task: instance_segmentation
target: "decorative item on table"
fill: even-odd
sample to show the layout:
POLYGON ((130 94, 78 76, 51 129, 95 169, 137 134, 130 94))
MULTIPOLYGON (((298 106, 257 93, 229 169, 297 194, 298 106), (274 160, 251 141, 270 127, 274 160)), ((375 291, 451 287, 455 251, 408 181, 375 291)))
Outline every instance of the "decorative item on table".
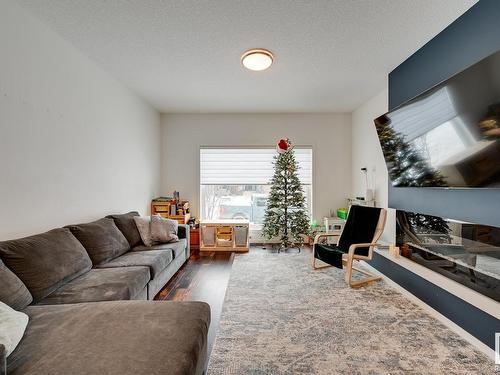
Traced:
POLYGON ((399 251, 402 256, 409 259, 412 259, 412 254, 413 252, 411 248, 408 244, 405 243, 400 246, 400 251, 399 251))
POLYGON ((304 239, 303 236, 309 234, 310 228, 309 224, 310 220, 306 208, 306 202, 301 183, 298 174, 298 167, 292 145, 289 139, 280 139, 277 145, 277 154, 274 158, 274 174, 270 182, 271 188, 267 202, 264 218, 262 233, 266 239, 280 238, 280 246, 279 250, 285 250, 295 245, 298 245, 299 251, 304 239))
POLYGON ((392 243, 389 247, 389 254, 396 258, 399 258, 400 254, 400 248, 396 246, 393 244, 392 243))
POLYGON ((346 208, 338 208, 336 212, 337 217, 342 219, 345 220, 347 219, 348 213, 348 209, 346 208))
POLYGON ((318 224, 317 220, 313 219, 312 219, 310 223, 311 230, 316 230, 318 226, 318 224))
POLYGON ((192 228, 194 228, 198 227, 197 221, 196 218, 192 217, 191 217, 188 222, 187 224, 192 228))
POLYGON ((181 200, 180 199, 180 193, 178 191, 174 191, 173 194, 173 199, 177 201, 181 200))
MULTIPOLYGON (((362 198, 367 201, 370 201, 374 199, 375 194, 374 189, 371 188, 371 183, 370 185, 369 180, 368 171, 366 167, 361 168, 361 170, 364 175, 365 179, 365 194, 362 198)), ((358 197, 357 197, 358 199, 362 197, 358 197)))
POLYGON ((177 202, 174 198, 170 203, 170 216, 176 216, 177 212, 177 202))

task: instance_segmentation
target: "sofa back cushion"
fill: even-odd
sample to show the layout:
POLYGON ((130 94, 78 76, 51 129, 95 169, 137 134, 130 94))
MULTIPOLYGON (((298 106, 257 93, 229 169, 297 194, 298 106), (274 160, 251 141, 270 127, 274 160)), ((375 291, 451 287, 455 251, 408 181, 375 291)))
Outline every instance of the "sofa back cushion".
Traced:
POLYGON ((6 304, 16 310, 22 310, 33 301, 33 297, 22 281, 0 260, 0 301, 6 304))
POLYGON ((94 222, 76 225, 71 225, 67 227, 80 242, 87 251, 94 265, 98 265, 111 260, 125 253, 130 249, 130 245, 125 237, 115 224, 112 218, 104 218, 94 222))
POLYGON ((14 272, 22 281, 31 293, 35 301, 41 300, 61 286, 91 269, 92 265, 90 258, 81 243, 65 228, 58 228, 45 233, 15 240, 0 242, 0 257, 10 270, 14 272))
POLYGON ((105 217, 113 219, 115 224, 120 230, 126 238, 131 248, 142 245, 143 244, 141 238, 140 234, 135 223, 134 218, 140 215, 137 211, 133 211, 125 214, 121 214, 109 215, 105 217))

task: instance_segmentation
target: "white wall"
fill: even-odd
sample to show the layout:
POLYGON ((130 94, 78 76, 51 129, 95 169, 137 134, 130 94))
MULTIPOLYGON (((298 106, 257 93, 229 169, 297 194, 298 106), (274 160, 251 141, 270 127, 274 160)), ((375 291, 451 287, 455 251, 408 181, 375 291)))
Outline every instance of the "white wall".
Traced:
POLYGON ((159 191, 160 135, 159 114, 57 35, 17 5, 1 0, 0 6, 0 239, 7 239, 35 233, 66 224, 96 219, 108 213, 138 209, 146 214, 150 199, 159 191))
MULTIPOLYGON (((369 100, 353 112, 352 119, 352 195, 357 196, 364 196, 366 187, 365 178, 360 168, 366 167, 368 171, 368 179, 370 187, 375 189, 375 197, 377 205, 386 208, 388 207, 388 173, 377 135, 373 120, 388 111, 388 89, 384 90, 369 100)), ((394 211, 389 209, 388 221, 386 225, 386 229, 382 237, 382 241, 389 243, 394 243, 395 231, 394 211)))
POLYGON ((331 208, 345 207, 345 200, 351 192, 351 114, 168 114, 162 116, 162 170, 161 193, 170 196, 175 189, 181 192, 181 198, 191 200, 194 214, 199 218, 199 146, 274 146, 280 138, 288 137, 296 145, 313 146, 313 216, 319 219, 328 215, 331 208))

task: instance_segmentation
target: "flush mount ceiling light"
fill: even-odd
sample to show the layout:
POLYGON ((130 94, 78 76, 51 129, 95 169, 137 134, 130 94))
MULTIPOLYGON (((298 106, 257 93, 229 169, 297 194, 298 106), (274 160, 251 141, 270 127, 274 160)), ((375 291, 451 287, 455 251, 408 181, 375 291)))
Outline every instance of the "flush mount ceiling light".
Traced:
POLYGON ((274 58, 273 54, 269 51, 264 49, 252 49, 243 53, 242 58, 241 56, 241 61, 244 67, 250 70, 257 71, 262 71, 268 69, 272 65, 274 58))

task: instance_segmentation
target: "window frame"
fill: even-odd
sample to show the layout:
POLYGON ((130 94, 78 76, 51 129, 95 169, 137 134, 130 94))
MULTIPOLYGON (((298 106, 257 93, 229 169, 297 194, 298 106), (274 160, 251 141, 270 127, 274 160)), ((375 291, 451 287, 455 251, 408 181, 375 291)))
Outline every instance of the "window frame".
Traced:
MULTIPOLYGON (((260 145, 256 146, 248 145, 235 145, 213 146, 200 145, 198 149, 197 168, 198 212, 199 220, 202 220, 202 198, 201 169, 201 153, 202 149, 276 149, 276 146, 260 145)), ((313 220, 314 216, 314 199, 316 187, 315 171, 316 167, 314 147, 310 145, 297 144, 292 146, 296 149, 307 149, 311 150, 311 174, 310 205, 309 209, 310 219, 313 220)), ((256 230, 260 231, 261 227, 259 224, 253 225, 251 223, 251 230, 255 231, 256 230)), ((249 185, 247 184, 223 184, 226 185, 249 185)), ((267 184, 249 184, 252 185, 269 185, 267 184)))

